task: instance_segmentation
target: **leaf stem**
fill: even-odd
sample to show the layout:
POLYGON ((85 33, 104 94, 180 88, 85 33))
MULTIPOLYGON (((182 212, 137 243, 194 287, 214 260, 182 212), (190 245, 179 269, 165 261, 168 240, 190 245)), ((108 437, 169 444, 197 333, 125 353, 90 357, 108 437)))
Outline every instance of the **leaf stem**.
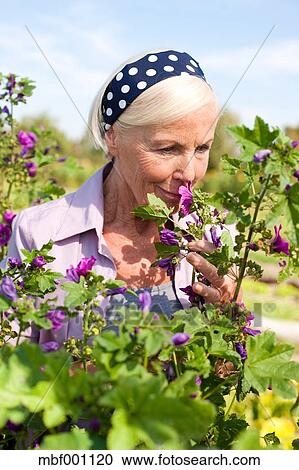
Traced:
POLYGON ((178 364, 176 354, 174 351, 173 354, 172 353, 175 369, 177 377, 179 377, 181 375, 178 364))
POLYGON ((225 413, 224 418, 226 418, 229 414, 235 401, 236 397, 236 392, 237 394, 236 389, 233 396, 233 397, 227 410, 225 413))
POLYGON ((254 230, 254 225, 256 221, 261 204, 266 192, 271 176, 272 175, 268 175, 264 187, 261 192, 257 203, 255 209, 252 221, 250 226, 245 249, 244 256, 241 263, 239 276, 236 288, 233 299, 235 302, 238 297, 243 279, 245 272, 248 258, 250 250, 249 246, 248 246, 251 241, 254 230))

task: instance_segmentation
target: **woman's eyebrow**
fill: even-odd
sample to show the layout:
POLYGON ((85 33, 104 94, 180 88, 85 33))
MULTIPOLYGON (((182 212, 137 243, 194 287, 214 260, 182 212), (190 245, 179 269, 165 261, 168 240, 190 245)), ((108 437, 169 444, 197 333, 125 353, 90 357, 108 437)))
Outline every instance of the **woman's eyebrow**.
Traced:
MULTIPOLYGON (((176 140, 169 138, 170 139, 165 138, 163 139, 157 139, 153 140, 153 143, 156 144, 160 144, 162 145, 168 143, 166 144, 172 143, 180 146, 184 146, 181 143, 176 141, 176 140)), ((201 145, 205 145, 213 141, 214 139, 212 138, 210 139, 204 143, 198 144, 201 145)))

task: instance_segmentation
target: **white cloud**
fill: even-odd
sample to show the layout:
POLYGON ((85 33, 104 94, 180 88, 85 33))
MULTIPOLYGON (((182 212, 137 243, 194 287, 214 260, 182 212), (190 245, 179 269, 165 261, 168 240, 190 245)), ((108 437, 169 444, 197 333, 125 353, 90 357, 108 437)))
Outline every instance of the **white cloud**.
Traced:
MULTIPOLYGON (((285 74, 299 74, 299 40, 285 40, 278 42, 264 45, 253 62, 250 67, 250 75, 253 76, 269 75, 274 73, 285 74)), ((202 57, 202 62, 207 70, 211 70, 220 71, 226 74, 234 74, 238 72, 244 71, 249 64, 258 49, 258 45, 255 47, 243 47, 210 54, 202 57)))

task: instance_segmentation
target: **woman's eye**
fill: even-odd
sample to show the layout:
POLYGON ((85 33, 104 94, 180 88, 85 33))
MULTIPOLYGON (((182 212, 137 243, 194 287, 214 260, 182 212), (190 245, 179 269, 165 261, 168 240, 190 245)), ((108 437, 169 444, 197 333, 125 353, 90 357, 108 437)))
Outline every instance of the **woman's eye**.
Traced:
POLYGON ((203 153, 209 150, 209 147, 206 145, 204 145, 199 147, 195 150, 198 151, 196 152, 203 153))
MULTIPOLYGON (((203 153, 210 149, 207 145, 203 145, 199 147, 197 147, 196 152, 203 153)), ((171 152, 175 150, 173 147, 167 147, 163 149, 158 150, 160 151, 158 152, 163 152, 167 153, 171 152)))

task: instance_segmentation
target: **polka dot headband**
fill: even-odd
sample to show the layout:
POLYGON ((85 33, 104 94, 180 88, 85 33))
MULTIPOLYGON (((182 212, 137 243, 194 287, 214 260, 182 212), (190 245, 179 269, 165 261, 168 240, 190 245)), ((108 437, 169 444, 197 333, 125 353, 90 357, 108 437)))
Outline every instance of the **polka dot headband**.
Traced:
POLYGON ((131 103, 145 90, 157 83, 172 76, 187 75, 195 75, 206 81, 204 74, 198 63, 187 52, 180 52, 171 50, 148 54, 134 62, 126 64, 109 83, 103 95, 102 100, 101 109, 103 117, 105 131, 107 131, 111 126, 131 103))

